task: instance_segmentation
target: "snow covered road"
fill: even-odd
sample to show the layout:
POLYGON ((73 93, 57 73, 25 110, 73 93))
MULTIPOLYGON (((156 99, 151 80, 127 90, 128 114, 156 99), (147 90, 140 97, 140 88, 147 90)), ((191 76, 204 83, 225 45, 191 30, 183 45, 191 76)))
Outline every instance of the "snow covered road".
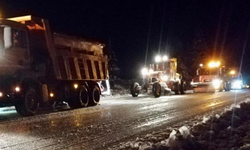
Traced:
POLYGON ((133 98, 129 96, 111 97, 103 98, 98 106, 72 110, 42 113, 38 115, 24 118, 18 116, 14 110, 10 108, 2 108, 0 111, 5 113, 0 114, 0 149, 6 150, 11 149, 49 149, 105 149, 118 143, 135 137, 139 135, 144 134, 164 128, 189 119, 199 115, 201 116, 207 112, 222 111, 227 106, 229 106, 235 102, 243 101, 247 98, 250 98, 250 90, 242 90, 240 91, 208 93, 199 93, 182 95, 164 96, 157 98, 153 98, 152 96, 142 95, 136 98, 133 98))

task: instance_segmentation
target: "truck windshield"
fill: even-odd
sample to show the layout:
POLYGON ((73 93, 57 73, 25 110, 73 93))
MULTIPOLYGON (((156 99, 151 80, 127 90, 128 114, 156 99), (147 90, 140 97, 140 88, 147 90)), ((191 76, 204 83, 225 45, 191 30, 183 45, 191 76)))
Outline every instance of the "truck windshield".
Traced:
POLYGON ((12 47, 16 47, 25 48, 27 47, 27 43, 26 34, 24 30, 16 29, 12 28, 8 26, 3 25, 1 26, 0 27, 0 42, 2 51, 4 49, 6 49, 12 47))
POLYGON ((215 75, 219 74, 219 69, 217 68, 208 68, 210 69, 204 68, 200 68, 198 71, 198 75, 215 75))

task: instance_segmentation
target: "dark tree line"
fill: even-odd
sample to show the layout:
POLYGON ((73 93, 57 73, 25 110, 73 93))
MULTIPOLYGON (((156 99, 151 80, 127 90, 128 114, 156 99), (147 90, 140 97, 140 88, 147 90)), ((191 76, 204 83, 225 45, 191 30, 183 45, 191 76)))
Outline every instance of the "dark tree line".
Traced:
POLYGON ((110 79, 116 79, 119 75, 121 70, 120 69, 118 66, 118 62, 117 57, 113 49, 112 41, 110 40, 109 40, 106 46, 105 50, 107 54, 108 58, 108 65, 109 75, 110 79))

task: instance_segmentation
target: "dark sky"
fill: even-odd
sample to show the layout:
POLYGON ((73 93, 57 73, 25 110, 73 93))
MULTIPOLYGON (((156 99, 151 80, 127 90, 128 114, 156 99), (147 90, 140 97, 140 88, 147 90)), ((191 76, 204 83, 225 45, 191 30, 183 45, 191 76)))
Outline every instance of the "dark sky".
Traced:
POLYGON ((223 48, 223 54, 231 64, 235 64, 239 65, 246 40, 246 45, 242 71, 243 74, 250 75, 250 61, 248 57, 250 55, 249 48, 249 43, 246 39, 250 18, 250 1, 246 0, 98 0, 63 0, 59 1, 53 0, 48 1, 44 0, 0 0, 0 11, 3 17, 11 17, 30 14, 40 17, 48 19, 54 31, 75 36, 91 38, 106 42, 111 40, 112 50, 116 53, 118 60, 118 65, 121 69, 120 76, 128 78, 136 74, 144 64, 147 45, 148 45, 148 62, 152 61, 159 49, 159 43, 161 40, 160 50, 161 54, 178 55, 182 54, 182 57, 191 57, 188 52, 192 51, 194 43, 200 40, 204 41, 202 47, 211 54, 215 53, 219 54, 223 48), (150 35, 148 43, 148 34, 150 35))

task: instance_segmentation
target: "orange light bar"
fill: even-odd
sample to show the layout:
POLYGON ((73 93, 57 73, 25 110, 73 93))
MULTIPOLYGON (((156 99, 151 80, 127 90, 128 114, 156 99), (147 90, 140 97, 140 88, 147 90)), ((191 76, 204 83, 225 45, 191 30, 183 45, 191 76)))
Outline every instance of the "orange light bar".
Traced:
POLYGON ((26 15, 28 16, 24 16, 9 18, 6 19, 8 20, 22 23, 23 24, 28 25, 27 26, 30 30, 36 29, 37 30, 46 30, 40 25, 36 23, 38 22, 34 21, 40 18, 37 18, 30 15, 26 15), (33 24, 28 23, 28 24, 26 23, 28 22, 33 22, 33 24))
POLYGON ((19 22, 31 21, 31 15, 26 15, 28 16, 22 16, 18 17, 8 18, 6 19, 9 20, 19 22))

